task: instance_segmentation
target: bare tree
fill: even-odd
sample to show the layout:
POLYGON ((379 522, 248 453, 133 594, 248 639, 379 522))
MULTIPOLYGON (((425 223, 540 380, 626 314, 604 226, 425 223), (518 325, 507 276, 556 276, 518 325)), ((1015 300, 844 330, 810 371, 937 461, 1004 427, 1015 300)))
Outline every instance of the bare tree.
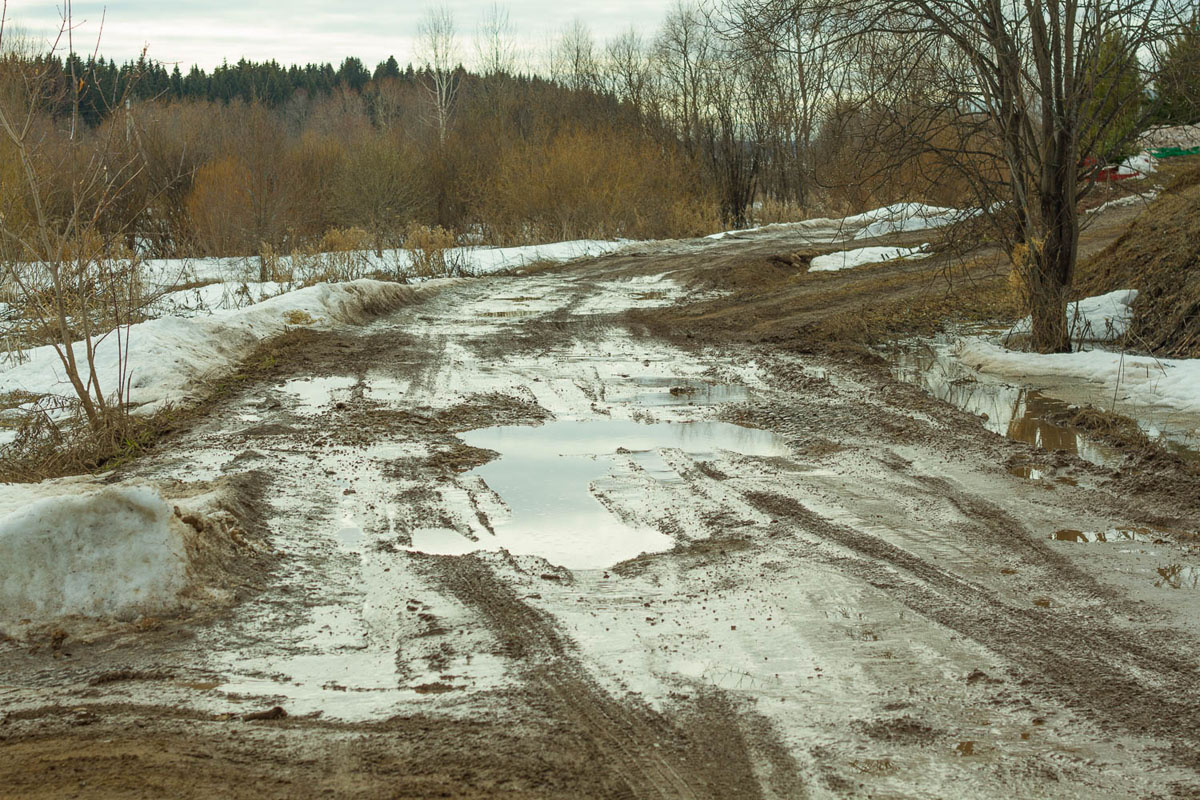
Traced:
MULTIPOLYGON (((47 53, 12 52, 4 32, 5 4, 0 6, 0 139, 13 179, 0 193, 4 195, 0 233, 0 281, 42 338, 52 346, 92 432, 119 438, 125 420, 128 385, 128 330, 150 298, 142 288, 141 255, 127 244, 129 227, 142 211, 129 208, 126 199, 144 167, 144 156, 124 119, 114 119, 92 131, 77 124, 78 95, 83 85, 95 86, 95 75, 76 72, 66 87, 55 73, 59 44, 73 27, 69 7, 64 7, 59 36, 47 53), (117 367, 114 383, 101 364, 101 345, 115 347, 117 367), (59 132, 52 109, 69 108, 66 132, 59 132)), ((127 95, 107 96, 110 110, 125 107, 127 95)))
POLYGON ((606 43, 604 64, 605 88, 617 97, 629 103, 638 111, 644 113, 648 112, 655 78, 649 54, 641 36, 635 29, 631 28, 606 43))
MULTIPOLYGON (((1032 318, 1032 347, 1044 353, 1070 350, 1066 308, 1078 258, 1079 202, 1092 187, 1101 148, 1111 148, 1114 121, 1142 111, 1144 97, 1121 89, 1129 83, 1113 78, 1116 71, 1148 68, 1165 37, 1178 30, 1186 3, 1176 0, 765 0, 757 6, 777 18, 793 13, 819 15, 828 41, 837 42, 851 57, 838 67, 856 74, 859 107, 881 120, 887 150, 910 159, 931 156, 938 169, 955 173, 974 188, 983 213, 999 230, 1023 281, 1032 318), (1103 54, 1113 32, 1119 33, 1128 56, 1108 59, 1103 54)), ((1130 137, 1140 126, 1127 124, 1130 137)))
POLYGON ((513 39, 513 32, 508 10, 494 3, 484 13, 477 29, 475 41, 476 58, 479 70, 484 77, 513 74, 516 62, 516 49, 513 39))
POLYGON ((420 25, 418 47, 424 68, 425 87, 429 97, 432 123, 437 133, 439 145, 444 145, 453 111, 458 88, 456 73, 458 59, 455 26, 452 12, 446 6, 428 9, 420 25))
POLYGON ((551 76, 553 80, 575 91, 584 91, 598 89, 600 66, 591 32, 581 20, 576 19, 562 31, 551 54, 551 76))

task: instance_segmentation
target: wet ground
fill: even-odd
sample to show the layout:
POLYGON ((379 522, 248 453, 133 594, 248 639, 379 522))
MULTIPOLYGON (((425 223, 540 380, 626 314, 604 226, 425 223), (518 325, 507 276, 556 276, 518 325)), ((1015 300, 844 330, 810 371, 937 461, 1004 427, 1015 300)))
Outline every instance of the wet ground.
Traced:
MULTIPOLYGON (((1172 409, 1115 403, 1112 397, 1103 397, 1096 386, 1083 381, 1042 377, 1035 383, 1016 384, 988 376, 964 364, 956 356, 955 337, 947 336, 932 339, 903 342, 886 349, 881 355, 889 361, 897 378, 920 386, 939 399, 979 417, 985 427, 1001 435, 1050 451, 1064 451, 1100 466, 1118 466, 1125 454, 1083 427, 1069 423, 1074 409, 1084 405, 1117 412, 1132 419, 1150 439, 1161 443, 1169 451, 1189 461, 1200 461, 1200 418, 1172 409)), ((966 336, 989 337, 999 335, 996 331, 972 330, 960 332, 966 336)))
POLYGON ((198 425, 121 476, 194 482, 248 474, 266 482, 257 499, 277 557, 257 594, 232 608, 180 621, 146 621, 95 637, 71 633, 43 645, 0 644, 0 796, 385 797, 1188 797, 1200 792, 1200 727, 1195 504, 1130 493, 1101 456, 1039 427, 1032 444, 1005 437, 1036 398, 1000 398, 986 421, 894 379, 886 367, 772 346, 655 338, 628 324, 628 314, 693 300, 685 262, 734 252, 736 241, 609 259, 531 276, 467 281, 367 326, 308 337, 283 354, 273 374, 234 393, 198 425))

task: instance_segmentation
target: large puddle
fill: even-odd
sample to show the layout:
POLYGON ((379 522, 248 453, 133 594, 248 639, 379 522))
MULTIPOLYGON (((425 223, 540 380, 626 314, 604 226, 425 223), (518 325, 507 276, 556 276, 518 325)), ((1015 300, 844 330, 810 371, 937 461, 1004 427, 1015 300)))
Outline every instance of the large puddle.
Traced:
MULTIPOLYGON (((1031 388, 987 379, 954 358, 947 348, 928 343, 911 343, 887 354, 895 375, 901 380, 919 385, 935 397, 980 417, 984 426, 1000 435, 1051 451, 1060 450, 1075 454, 1095 464, 1112 465, 1122 460, 1120 452, 1093 439, 1082 429, 1058 421, 1069 417, 1070 405, 1031 388)), ((1193 449, 1194 441, 1190 432, 1174 429, 1139 418, 1138 423, 1151 438, 1160 437, 1174 451, 1186 457, 1200 458, 1200 453, 1193 449)))
POLYGON ((490 520, 495 533, 475 542, 449 529, 425 529, 414 531, 412 549, 423 552, 458 555, 482 549, 505 549, 514 554, 536 555, 571 569, 603 568, 644 553, 671 549, 674 540, 656 529, 628 524, 609 512, 594 493, 596 487, 617 490, 646 479, 669 482, 680 478, 663 457, 663 450, 676 449, 695 456, 714 455, 723 450, 750 456, 786 455, 788 450, 782 439, 773 433, 712 421, 644 424, 626 420, 593 420, 585 421, 556 421, 539 427, 502 426, 462 433, 459 437, 471 446, 498 451, 502 456, 473 471, 506 503, 511 514, 490 520))

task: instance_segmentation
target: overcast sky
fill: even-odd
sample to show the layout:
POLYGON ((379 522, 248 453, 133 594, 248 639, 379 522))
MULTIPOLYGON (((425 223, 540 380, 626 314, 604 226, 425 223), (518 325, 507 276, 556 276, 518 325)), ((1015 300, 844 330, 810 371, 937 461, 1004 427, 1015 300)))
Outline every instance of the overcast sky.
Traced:
MULTIPOLYGON (((393 53, 402 65, 413 59, 413 39, 428 4, 395 0, 379 2, 300 0, 116 0, 106 2, 74 0, 75 49, 84 53, 94 50, 102 14, 105 18, 100 54, 120 60, 134 57, 146 46, 149 56, 162 62, 179 63, 184 72, 193 62, 209 69, 223 61, 274 59, 283 63, 338 62, 350 54, 361 58, 369 69, 393 53)), ((547 0, 515 0, 499 5, 507 10, 527 67, 541 65, 539 53, 556 34, 577 19, 583 21, 599 41, 633 27, 649 37, 675 0, 614 0, 586 3, 566 3, 547 0)), ((62 3, 43 0, 8 0, 8 21, 40 41, 52 36, 60 24, 62 3)), ((493 3, 452 0, 444 4, 453 12, 459 34, 460 58, 468 65, 474 57, 473 36, 484 13, 493 3)))

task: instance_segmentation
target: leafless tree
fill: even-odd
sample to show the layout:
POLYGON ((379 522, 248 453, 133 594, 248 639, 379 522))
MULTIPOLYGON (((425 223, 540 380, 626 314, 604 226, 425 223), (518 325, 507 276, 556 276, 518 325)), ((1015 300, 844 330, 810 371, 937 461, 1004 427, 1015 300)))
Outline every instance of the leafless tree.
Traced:
POLYGON ((484 12, 477 30, 475 41, 476 58, 480 72, 484 77, 513 74, 516 63, 516 48, 513 38, 513 31, 507 10, 496 3, 484 12))
MULTIPOLYGON (((1040 352, 1062 352, 1071 348, 1065 312, 1078 257, 1079 201, 1092 187, 1100 150, 1111 146, 1114 122, 1140 110, 1145 99, 1117 77, 1125 70, 1149 68, 1165 38, 1179 29, 1186 3, 1174 0, 763 0, 752 5, 768 17, 813 16, 820 18, 826 44, 835 44, 850 56, 836 66, 854 76, 857 107, 880 121, 882 147, 909 160, 922 158, 973 186, 984 216, 996 225, 1024 282, 1032 318, 1032 346, 1040 352), (1115 33, 1126 57, 1105 57, 1115 33)), ((1136 135, 1138 125, 1127 125, 1127 136, 1136 135)))
POLYGON ((551 76, 553 80, 575 91, 595 90, 598 86, 600 69, 594 41, 589 28, 580 20, 576 19, 563 30, 551 54, 551 76))
POLYGON ((444 146, 452 115, 458 88, 456 73, 458 58, 455 25, 452 12, 446 6, 428 9, 420 25, 418 46, 425 73, 425 87, 429 97, 432 123, 436 131, 439 144, 444 146))
MULTIPOLYGON (((60 44, 73 27, 69 7, 65 7, 58 37, 43 54, 10 51, 4 28, 5 4, 0 4, 0 84, 0 149, 12 168, 11 179, 0 191, 4 198, 0 231, 0 281, 26 317, 53 348, 92 432, 120 437, 128 386, 128 330, 150 298, 142 286, 141 254, 127 246, 128 223, 140 213, 127 207, 126 198, 144 168, 144 158, 123 119, 114 119, 94 130, 83 130, 77 123, 80 85, 95 79, 91 74, 76 74, 68 87, 56 79, 53 69, 60 44), (101 344, 115 345, 117 373, 112 383, 100 360, 101 344), (70 107, 67 131, 60 132, 49 109, 70 107), (113 226, 104 221, 125 220, 113 226)), ((125 96, 108 98, 110 108, 125 108, 125 96)))

